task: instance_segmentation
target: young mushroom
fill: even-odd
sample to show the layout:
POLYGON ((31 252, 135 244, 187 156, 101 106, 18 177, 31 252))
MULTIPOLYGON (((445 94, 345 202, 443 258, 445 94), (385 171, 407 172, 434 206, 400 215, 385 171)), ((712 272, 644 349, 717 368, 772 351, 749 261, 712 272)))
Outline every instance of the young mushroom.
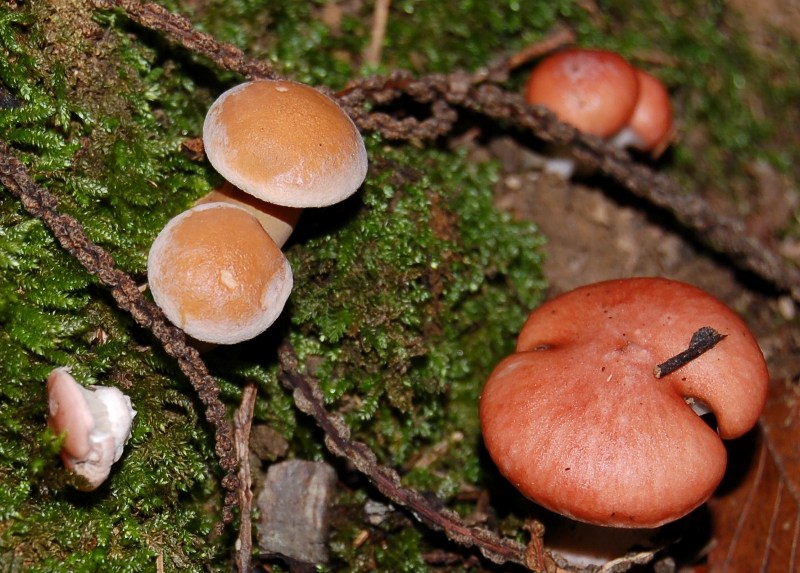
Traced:
POLYGON ((130 399, 116 388, 96 386, 85 388, 78 384, 66 368, 55 368, 48 377, 47 388, 49 409, 48 424, 54 433, 64 435, 61 452, 61 457, 65 467, 84 479, 76 486, 85 491, 91 491, 100 486, 108 477, 112 464, 120 459, 125 445, 131 434, 131 424, 136 412, 131 405, 130 399))
POLYGON ((486 448, 502 473, 527 497, 551 510, 579 521, 614 527, 651 528, 682 517, 706 501, 721 480, 726 466, 726 450, 720 439, 737 438, 753 427, 765 403, 768 373, 760 348, 744 322, 721 302, 696 287, 662 278, 639 278, 608 281, 582 287, 546 302, 530 315, 520 334, 515 353, 503 360, 490 375, 480 398, 480 417, 486 448), (687 405, 687 397, 701 401, 715 414, 719 431, 712 429, 687 405), (704 343, 698 331, 712 334, 704 343))
POLYGON ((206 155, 213 166, 224 178, 243 191, 270 203, 298 208, 327 206, 343 200, 355 192, 364 180, 367 170, 367 155, 363 140, 352 120, 334 101, 310 86, 287 80, 259 80, 240 84, 223 93, 210 107, 203 126, 203 138, 206 155))
POLYGON ((293 277, 288 261, 255 217, 241 207, 218 202, 195 206, 172 219, 159 234, 151 247, 148 260, 148 278, 153 297, 168 319, 196 340, 218 344, 234 344, 254 337, 266 330, 279 316, 292 289, 293 277))
POLYGON ((636 70, 639 83, 639 93, 636 105, 632 114, 625 127, 612 138, 611 142, 620 147, 631 147, 649 153, 655 159, 661 155, 670 143, 673 136, 673 123, 672 110, 669 94, 663 83, 652 75, 641 70, 636 70))
MULTIPOLYGON (((571 125, 581 131, 603 138, 611 137, 625 126, 632 114, 637 101, 639 86, 635 69, 621 55, 608 51, 575 48, 558 52, 542 60, 533 70, 526 85, 526 99, 529 104, 545 106, 561 121, 571 125)), ((570 177, 574 169, 574 161, 570 154, 555 149, 553 159, 547 163, 546 170, 570 177)))

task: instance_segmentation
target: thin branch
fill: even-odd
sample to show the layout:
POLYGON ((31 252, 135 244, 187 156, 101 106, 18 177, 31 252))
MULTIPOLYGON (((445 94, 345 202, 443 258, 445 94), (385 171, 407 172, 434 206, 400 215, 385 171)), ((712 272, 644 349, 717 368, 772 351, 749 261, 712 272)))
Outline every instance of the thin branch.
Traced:
POLYGON ((249 443, 251 427, 256 400, 257 390, 255 384, 249 384, 244 387, 240 406, 233 418, 235 447, 239 464, 238 477, 238 497, 240 516, 240 524, 236 554, 236 565, 238 573, 250 573, 251 569, 252 537, 252 484, 249 459, 250 455, 249 443))
POLYGON ((193 385, 206 409, 206 417, 215 428, 215 449, 220 465, 227 473, 221 482, 227 492, 223 509, 223 524, 232 520, 232 509, 236 503, 237 478, 235 474, 236 466, 231 427, 227 421, 225 408, 219 397, 219 388, 216 381, 208 372, 197 350, 188 345, 183 331, 171 325, 158 307, 144 298, 133 278, 117 268, 111 255, 89 239, 80 223, 74 217, 58 212, 58 200, 51 193, 34 182, 27 169, 10 151, 6 143, 0 140, 0 183, 19 199, 29 213, 43 221, 63 248, 79 261, 82 266, 108 288, 119 308, 129 313, 139 325, 151 331, 161 343, 168 354, 176 359, 180 368, 193 385))
POLYGON ((371 66, 376 66, 380 64, 383 46, 387 25, 391 0, 375 0, 370 37, 370 42, 364 54, 364 63, 371 66))
MULTIPOLYGON (((392 469, 378 464, 375 454, 363 443, 351 441, 349 429, 340 417, 326 410, 321 390, 314 379, 299 372, 297 356, 288 344, 283 344, 279 350, 279 358, 281 366, 280 379, 285 386, 293 391, 294 401, 299 410, 313 417, 325 433, 325 444, 331 452, 348 460, 384 495, 393 502, 410 510, 416 518, 426 523, 433 528, 444 532, 448 538, 466 547, 477 547, 485 557, 496 563, 512 562, 526 566, 533 571, 544 572, 551 561, 541 550, 530 551, 523 545, 513 540, 501 538, 489 530, 468 526, 458 514, 449 509, 434 505, 419 493, 401 485, 399 475, 392 469)), ((536 541, 541 542, 540 537, 534 536, 536 541)))
POLYGON ((167 38, 195 54, 202 54, 221 68, 239 73, 249 79, 273 79, 277 76, 272 67, 265 63, 248 57, 238 48, 230 44, 219 42, 212 36, 195 30, 192 23, 184 17, 170 12, 155 3, 145 3, 134 0, 92 0, 94 8, 107 10, 117 7, 122 9, 129 18, 146 28, 163 33, 167 38))

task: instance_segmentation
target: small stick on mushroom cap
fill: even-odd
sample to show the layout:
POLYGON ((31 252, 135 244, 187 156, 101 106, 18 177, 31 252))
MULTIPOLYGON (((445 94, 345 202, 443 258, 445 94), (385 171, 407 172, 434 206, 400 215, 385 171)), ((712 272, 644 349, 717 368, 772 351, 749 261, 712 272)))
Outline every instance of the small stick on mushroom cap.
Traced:
POLYGON ((486 448, 502 473, 527 497, 554 511, 580 521, 606 526, 645 528, 655 527, 676 519, 703 503, 718 485, 726 468, 726 451, 720 439, 736 438, 754 426, 765 403, 768 374, 761 350, 744 322, 720 301, 693 286, 657 277, 608 281, 582 287, 551 300, 532 312, 519 336, 516 352, 498 364, 484 387, 480 403, 480 416, 486 448), (654 378, 654 367, 684 351, 693 334, 709 324, 726 338, 661 379, 654 378), (719 435, 694 413, 685 397, 701 400, 716 416, 719 435))
POLYGON ((330 205, 343 200, 355 192, 364 180, 367 170, 367 155, 363 140, 352 120, 333 100, 309 86, 291 81, 258 80, 241 84, 221 94, 208 111, 203 128, 204 147, 209 161, 224 178, 240 189, 268 202, 293 207, 318 207, 330 205))
POLYGON ((77 383, 66 368, 56 368, 49 374, 47 384, 49 411, 48 424, 55 433, 65 435, 62 445, 61 456, 65 467, 85 479, 78 487, 86 491, 94 490, 108 478, 112 464, 118 460, 130 435, 132 420, 136 413, 131 406, 130 399, 116 388, 95 386, 88 389, 77 383))
POLYGON ((255 217, 242 208, 224 203, 210 203, 196 206, 173 218, 153 242, 148 259, 148 281, 155 301, 173 323, 197 340, 220 344, 232 344, 255 337, 269 327, 279 316, 291 292, 293 281, 291 269, 286 258, 255 217))

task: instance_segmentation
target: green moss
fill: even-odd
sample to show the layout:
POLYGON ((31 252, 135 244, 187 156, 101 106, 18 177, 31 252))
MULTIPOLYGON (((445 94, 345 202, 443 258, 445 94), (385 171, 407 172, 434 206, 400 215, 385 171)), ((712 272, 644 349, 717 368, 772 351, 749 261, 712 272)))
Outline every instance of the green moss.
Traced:
MULTIPOLYGON (((298 284, 283 318, 270 332, 252 342, 211 352, 207 357, 229 406, 235 406, 245 379, 260 386, 256 417, 290 438, 292 456, 329 459, 317 428, 296 410, 275 376, 275 347, 286 336, 322 382, 329 408, 343 413, 357 438, 371 444, 382 462, 400 468, 406 484, 436 493, 458 509, 458 492, 497 478, 481 453, 476 402, 482 381, 495 362, 511 349, 514 331, 541 296, 540 237, 533 225, 516 223, 491 208, 491 193, 499 168, 438 146, 388 145, 373 135, 368 141, 372 168, 362 192, 338 207, 306 212, 287 249, 298 284)), ((162 558, 167 571, 229 570, 232 536, 209 537, 220 499, 212 438, 193 392, 175 366, 89 276, 7 192, 0 195, 0 569, 16 571, 152 571, 162 558), (46 430, 44 381, 51 368, 69 364, 81 382, 117 385, 130 395, 138 411, 131 442, 107 484, 91 495, 74 491, 57 458, 59 439, 46 430)), ((36 176, 124 269, 143 281, 148 246, 164 223, 220 180, 205 163, 193 162, 179 150, 183 140, 199 136, 204 113, 213 96, 238 79, 112 13, 94 13, 84 0, 49 0, 0 9, 0 138, 10 143, 36 176)), ((798 134, 791 132, 798 94, 797 43, 780 38, 774 58, 765 59, 749 50, 723 3, 615 1, 592 13, 584 2, 425 2, 393 1, 381 71, 400 66, 423 73, 475 68, 536 41, 561 23, 574 27, 582 44, 617 49, 665 79, 673 92, 682 135, 660 167, 699 187, 748 181, 747 162, 764 157, 797 181, 798 134)), ((370 4, 276 0, 170 1, 163 5, 185 12, 202 28, 268 61, 298 80, 338 87, 362 72, 360 54, 369 41, 370 4)), ((403 519, 372 528, 363 523, 364 491, 356 491, 338 507, 348 520, 334 540, 335 563, 345 570, 426 570, 421 555, 435 539, 403 519), (363 546, 352 547, 354 535, 366 528, 372 533, 363 546)), ((500 525, 512 535, 521 519, 513 514, 500 525)), ((508 82, 511 90, 525 80, 523 68, 508 82)))

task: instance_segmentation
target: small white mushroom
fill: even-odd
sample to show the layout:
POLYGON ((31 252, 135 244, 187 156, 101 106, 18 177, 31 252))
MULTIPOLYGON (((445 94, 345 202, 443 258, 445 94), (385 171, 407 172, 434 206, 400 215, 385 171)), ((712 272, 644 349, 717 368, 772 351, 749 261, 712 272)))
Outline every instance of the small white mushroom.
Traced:
POLYGON ((85 491, 94 490, 105 481, 114 462, 118 461, 131 434, 131 424, 136 412, 131 405, 130 399, 117 388, 96 386, 85 388, 78 384, 66 368, 55 368, 48 377, 47 386, 49 409, 48 424, 55 433, 65 435, 61 451, 61 458, 66 468, 85 479, 85 483, 77 486, 85 491))

